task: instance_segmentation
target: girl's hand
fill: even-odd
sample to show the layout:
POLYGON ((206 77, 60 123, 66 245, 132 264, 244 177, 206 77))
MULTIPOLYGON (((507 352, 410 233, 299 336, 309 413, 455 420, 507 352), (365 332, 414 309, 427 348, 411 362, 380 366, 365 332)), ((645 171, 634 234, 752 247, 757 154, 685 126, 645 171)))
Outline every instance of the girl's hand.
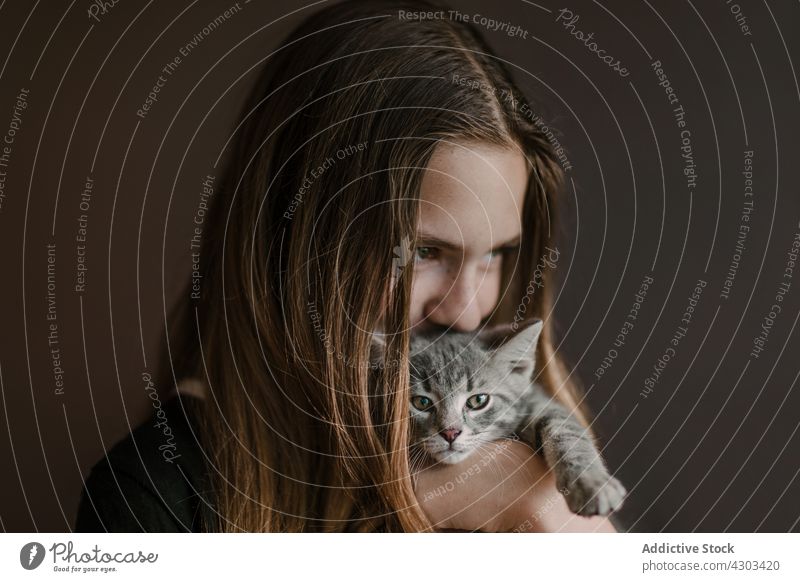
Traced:
POLYGON ((553 474, 542 457, 523 442, 509 439, 489 443, 460 463, 450 465, 439 463, 417 473, 415 492, 419 503, 436 529, 450 529, 491 532, 616 532, 613 526, 606 517, 581 517, 570 511, 561 493, 557 490, 553 474))

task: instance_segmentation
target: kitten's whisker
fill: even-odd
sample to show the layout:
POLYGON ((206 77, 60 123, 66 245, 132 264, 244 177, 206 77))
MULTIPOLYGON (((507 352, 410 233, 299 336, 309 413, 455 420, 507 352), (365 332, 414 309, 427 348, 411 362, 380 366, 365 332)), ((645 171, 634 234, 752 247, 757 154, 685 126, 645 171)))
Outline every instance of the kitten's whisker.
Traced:
MULTIPOLYGON (((502 455, 506 458, 512 461, 515 466, 522 464, 522 459, 517 455, 509 451, 506 443, 518 440, 508 437, 491 437, 487 436, 485 446, 492 445, 489 456, 493 458, 502 455)), ((491 462, 489 465, 496 469, 496 474, 502 479, 508 477, 514 469, 512 469, 504 475, 501 467, 497 463, 491 462)))
POLYGON ((420 451, 416 456, 413 462, 413 469, 416 474, 421 471, 424 465, 426 456, 424 452, 420 451))
MULTIPOLYGON (((491 457, 491 451, 489 447, 489 441, 479 443, 476 449, 482 452, 486 449, 490 453, 487 456, 491 457)), ((488 466, 492 472, 493 476, 501 477, 502 476, 498 473, 498 469, 493 462, 489 462, 485 464, 488 466)))
POLYGON ((418 471, 423 469, 427 463, 429 454, 424 448, 417 448, 416 453, 414 457, 414 461, 416 465, 416 470, 418 471))
MULTIPOLYGON (((519 455, 511 452, 504 447, 500 452, 504 457, 512 461, 515 471, 518 466, 519 467, 525 462, 523 458, 519 455)), ((506 439, 512 441, 515 439, 506 439)))

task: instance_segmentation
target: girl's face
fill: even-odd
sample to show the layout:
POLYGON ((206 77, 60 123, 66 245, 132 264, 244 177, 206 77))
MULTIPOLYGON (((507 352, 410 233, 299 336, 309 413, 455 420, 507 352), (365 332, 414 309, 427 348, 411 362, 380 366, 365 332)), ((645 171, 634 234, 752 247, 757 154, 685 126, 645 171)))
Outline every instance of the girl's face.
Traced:
POLYGON ((414 270, 411 304, 412 333, 439 328, 448 328, 454 331, 473 331, 489 315, 499 300, 503 258, 520 243, 521 215, 529 174, 525 159, 519 151, 486 144, 466 144, 462 146, 440 143, 436 148, 424 175, 421 187, 420 221, 416 241, 412 243, 410 257, 414 270))

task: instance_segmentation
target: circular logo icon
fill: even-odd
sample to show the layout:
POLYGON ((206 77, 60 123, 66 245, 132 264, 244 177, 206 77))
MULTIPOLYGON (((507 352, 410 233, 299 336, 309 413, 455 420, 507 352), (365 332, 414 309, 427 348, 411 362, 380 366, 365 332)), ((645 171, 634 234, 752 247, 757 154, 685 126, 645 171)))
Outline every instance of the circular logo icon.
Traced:
POLYGON ((42 544, 35 542, 30 542, 23 546, 20 552, 20 562, 23 568, 27 570, 32 570, 38 567, 43 561, 45 557, 45 549, 42 544))

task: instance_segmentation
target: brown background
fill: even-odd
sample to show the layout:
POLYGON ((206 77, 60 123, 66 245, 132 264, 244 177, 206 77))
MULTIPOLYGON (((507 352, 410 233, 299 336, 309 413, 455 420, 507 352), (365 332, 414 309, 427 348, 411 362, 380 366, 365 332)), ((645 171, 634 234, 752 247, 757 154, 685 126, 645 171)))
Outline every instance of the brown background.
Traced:
MULTIPOLYGON (((759 359, 747 357, 777 289, 800 218, 797 171, 800 92, 791 63, 800 64, 800 8, 795 1, 739 2, 753 36, 744 36, 725 2, 569 2, 569 8, 581 18, 576 25, 632 71, 626 79, 614 73, 554 19, 561 4, 542 0, 538 6, 522 1, 450 2, 462 14, 478 13, 528 29, 528 40, 485 32, 500 57, 515 64, 518 79, 570 152, 569 206, 558 269, 562 287, 556 309, 563 349, 586 385, 609 462, 631 492, 621 516, 636 531, 797 531, 800 514, 800 458, 797 319, 800 305, 800 274, 795 279, 759 359), (660 59, 686 111, 699 178, 691 195, 683 178, 679 131, 649 63, 660 59), (750 232, 729 300, 719 295, 734 251, 743 198, 743 150, 753 149, 755 202, 750 232), (709 281, 687 334, 649 399, 640 396, 644 381, 671 339, 697 279, 709 281), (652 271, 655 281, 628 342, 602 379, 593 384, 594 372, 612 345, 643 277, 652 271)), ((3 276, 0 288, 2 423, 0 434, 0 527, 7 531, 66 531, 72 528, 82 477, 99 457, 152 410, 140 376, 155 369, 165 312, 190 272, 189 236, 204 177, 216 170, 242 100, 264 59, 308 10, 299 2, 239 2, 242 9, 185 56, 145 119, 135 116, 161 70, 196 33, 234 3, 221 1, 152 3, 120 2, 96 22, 87 17, 88 1, 33 4, 15 0, 0 9, 0 38, 6 58, 0 77, 0 134, 5 135, 19 89, 29 88, 29 104, 13 146, 0 217, 3 276), (55 395, 47 325, 47 244, 56 244, 56 321, 65 377, 64 394, 55 395), (74 292, 79 202, 87 174, 95 183, 88 218, 86 292, 74 292)))

